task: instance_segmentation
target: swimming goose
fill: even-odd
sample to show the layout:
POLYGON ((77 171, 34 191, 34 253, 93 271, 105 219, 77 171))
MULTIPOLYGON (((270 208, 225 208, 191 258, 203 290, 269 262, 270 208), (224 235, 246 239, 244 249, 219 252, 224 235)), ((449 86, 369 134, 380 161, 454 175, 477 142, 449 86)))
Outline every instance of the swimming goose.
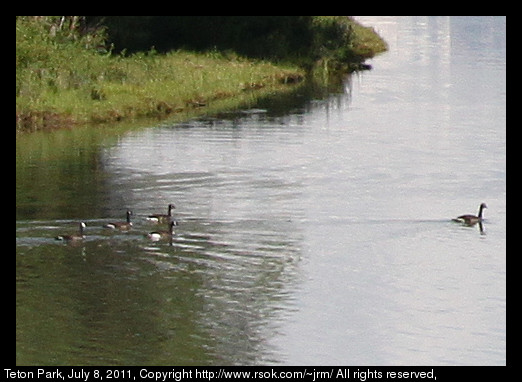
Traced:
POLYGON ((172 213, 172 209, 176 209, 174 204, 169 204, 168 207, 168 214, 157 214, 149 215, 146 219, 146 220, 157 223, 167 223, 171 221, 172 213))
POLYGON ((483 220, 483 216, 482 218, 483 213, 483 209, 487 207, 486 203, 481 203, 479 207, 479 209, 478 216, 472 215, 470 214, 462 215, 452 220, 456 222, 460 222, 469 225, 473 225, 477 223, 478 222, 482 222, 483 220))
POLYGON ((104 225, 103 227, 106 228, 112 229, 129 230, 132 226, 132 222, 130 221, 130 217, 133 213, 129 209, 126 213, 126 222, 112 222, 104 225))
POLYGON ((55 237, 56 240, 69 241, 79 241, 84 239, 86 237, 83 235, 83 231, 86 226, 84 222, 80 222, 79 225, 79 234, 65 235, 60 235, 55 237))
POLYGON ((177 224, 173 221, 171 221, 168 226, 170 230, 166 231, 157 231, 151 232, 146 235, 146 237, 154 241, 157 241, 163 239, 171 238, 174 234, 174 226, 177 224))

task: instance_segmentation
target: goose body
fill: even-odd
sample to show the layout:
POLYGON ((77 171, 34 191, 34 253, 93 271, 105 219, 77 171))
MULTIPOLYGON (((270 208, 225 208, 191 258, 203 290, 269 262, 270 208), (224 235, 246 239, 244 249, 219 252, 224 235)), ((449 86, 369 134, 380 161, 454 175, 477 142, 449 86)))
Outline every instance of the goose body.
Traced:
POLYGON ((151 232, 146 235, 146 237, 153 241, 157 241, 163 239, 167 239, 171 238, 174 234, 174 226, 177 224, 173 221, 171 221, 168 225, 169 230, 163 231, 165 230, 151 232))
POLYGON ((79 241, 84 239, 85 237, 83 234, 84 229, 86 226, 84 222, 80 222, 79 225, 79 232, 78 234, 66 235, 59 235, 54 238, 57 240, 68 241, 79 241))
POLYGON ((176 209, 174 204, 169 204, 168 207, 168 213, 166 214, 156 214, 150 215, 145 219, 151 222, 158 223, 168 223, 171 221, 172 217, 172 209, 176 209))
POLYGON ((473 225, 479 222, 483 222, 483 209, 487 207, 486 203, 482 203, 479 207, 478 215, 477 216, 469 214, 459 216, 456 218, 451 220, 462 223, 469 225, 473 225))
POLYGON ((126 213, 126 222, 114 222, 108 223, 103 226, 104 228, 115 229, 124 230, 128 230, 132 227, 132 223, 130 220, 130 216, 132 215, 132 211, 128 210, 126 213))

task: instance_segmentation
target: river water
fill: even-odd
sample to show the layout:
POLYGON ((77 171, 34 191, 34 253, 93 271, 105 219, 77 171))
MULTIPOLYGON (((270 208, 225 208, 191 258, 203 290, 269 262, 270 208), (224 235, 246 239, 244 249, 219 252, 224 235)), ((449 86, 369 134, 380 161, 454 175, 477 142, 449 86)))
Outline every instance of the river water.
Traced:
POLYGON ((143 365, 503 365, 506 361, 506 19, 502 17, 357 17, 364 25, 373 26, 389 44, 390 51, 370 61, 374 69, 349 77, 325 97, 303 87, 284 101, 263 101, 253 108, 180 124, 160 123, 140 128, 80 129, 17 138, 16 364, 143 365), (168 203, 175 203, 176 233, 171 241, 150 242, 143 235, 158 228, 144 219, 149 213, 166 212, 168 203), (465 213, 476 214, 481 201, 487 203, 482 227, 457 224, 450 219, 465 213), (59 233, 74 233, 80 220, 86 222, 86 240, 67 245, 54 239, 59 233), (133 211, 133 228, 127 232, 114 232, 101 227, 111 220, 124 220, 127 208, 133 211))

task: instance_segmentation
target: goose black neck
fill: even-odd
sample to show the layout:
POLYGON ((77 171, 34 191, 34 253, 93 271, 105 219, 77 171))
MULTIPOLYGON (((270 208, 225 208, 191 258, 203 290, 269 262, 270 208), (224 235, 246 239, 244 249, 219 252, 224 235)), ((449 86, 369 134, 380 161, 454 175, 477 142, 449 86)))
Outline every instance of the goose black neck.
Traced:
POLYGON ((482 218, 482 217, 484 206, 482 203, 479 208, 479 210, 478 217, 481 218, 482 218))

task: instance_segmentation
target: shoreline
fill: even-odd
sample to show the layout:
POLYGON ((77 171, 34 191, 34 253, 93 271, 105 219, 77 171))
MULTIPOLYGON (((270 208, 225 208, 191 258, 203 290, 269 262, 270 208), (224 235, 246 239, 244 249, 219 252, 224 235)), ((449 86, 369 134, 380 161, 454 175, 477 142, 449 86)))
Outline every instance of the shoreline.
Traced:
POLYGON ((184 69, 177 73, 172 73, 172 79, 155 80, 142 84, 105 84, 91 89, 90 94, 85 94, 84 90, 67 92, 57 97, 53 97, 33 107, 19 108, 17 104, 16 119, 16 132, 32 132, 42 130, 54 130, 82 125, 97 125, 150 118, 165 119, 180 115, 180 120, 210 113, 214 113, 239 107, 246 103, 252 103, 259 98, 291 91, 305 80, 305 72, 300 68, 281 67, 270 63, 240 60, 241 61, 205 57, 205 53, 177 52, 157 59, 156 66, 161 67, 179 67, 180 61, 186 66, 196 66, 187 73, 184 69), (176 79, 183 75, 186 80, 180 81, 176 79), (193 64, 194 60, 205 64, 193 64), (219 72, 227 72, 218 78, 219 72), (209 81, 204 78, 214 78, 209 81))
MULTIPOLYGON (((179 120, 236 108, 271 94, 276 95, 291 91, 304 82, 313 80, 314 76, 324 78, 333 73, 370 69, 363 61, 386 50, 386 44, 373 29, 362 26, 347 17, 344 21, 354 37, 349 51, 350 60, 342 60, 329 53, 311 62, 310 58, 274 62, 267 60, 243 57, 233 52, 210 51, 200 52, 181 50, 159 53, 154 50, 126 55, 101 54, 92 48, 86 49, 86 43, 76 36, 73 42, 70 37, 57 44, 54 37, 49 37, 48 25, 44 25, 40 19, 17 20, 17 60, 16 133, 32 132, 41 130, 48 131, 82 125, 97 125, 150 118, 166 119, 179 115, 179 120)), ((318 15, 318 22, 331 24, 340 20, 318 15)))

